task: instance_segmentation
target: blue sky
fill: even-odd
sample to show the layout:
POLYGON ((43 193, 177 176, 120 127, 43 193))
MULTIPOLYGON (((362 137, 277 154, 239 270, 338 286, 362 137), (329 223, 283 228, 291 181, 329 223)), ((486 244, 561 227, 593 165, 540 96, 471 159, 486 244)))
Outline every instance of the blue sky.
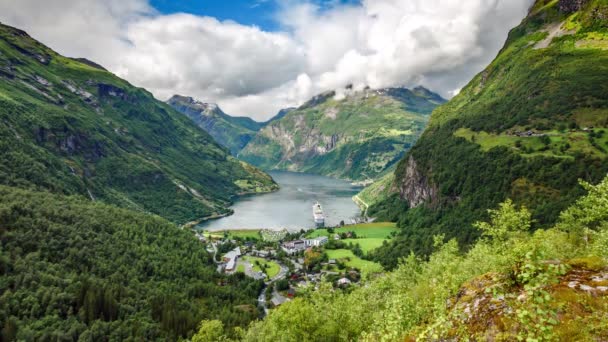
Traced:
MULTIPOLYGON (((244 25, 255 25, 266 31, 276 31, 281 28, 275 19, 275 15, 279 8, 279 1, 287 2, 284 0, 150 0, 151 4, 162 13, 169 14, 181 12, 214 17, 220 20, 232 20, 244 25)), ((328 8, 337 3, 359 3, 361 0, 318 0, 302 1, 293 0, 292 3, 305 2, 314 2, 322 8, 328 8)))

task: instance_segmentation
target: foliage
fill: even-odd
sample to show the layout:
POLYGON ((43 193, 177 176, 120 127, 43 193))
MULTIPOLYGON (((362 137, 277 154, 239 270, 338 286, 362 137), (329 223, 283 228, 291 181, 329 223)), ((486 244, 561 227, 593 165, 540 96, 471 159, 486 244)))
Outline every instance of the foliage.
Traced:
POLYGON ((473 225, 477 228, 482 231, 482 236, 488 237, 497 242, 503 242, 507 240, 513 232, 524 231, 530 230, 531 226, 531 213, 524 207, 519 211, 514 207, 513 203, 510 199, 499 205, 499 209, 495 210, 492 209, 488 210, 490 218, 490 222, 480 222, 473 225))
POLYGON ((11 336, 24 340, 164 340, 190 337, 202 319, 220 319, 231 335, 233 327, 243 326, 257 317, 256 299, 264 283, 238 275, 227 277, 218 274, 210 255, 190 231, 180 229, 159 217, 129 211, 72 197, 67 197, 0 186, 0 319, 3 323, 3 340, 11 340, 11 336))
MULTIPOLYGON (((584 272, 606 272, 606 257, 590 257, 594 252, 593 248, 557 228, 530 231, 530 212, 524 208, 517 209, 512 201, 506 201, 490 212, 489 222, 475 224, 485 233, 486 238, 480 240, 463 254, 455 240, 445 242, 442 236, 434 237, 435 252, 425 261, 413 255, 401 260, 399 267, 382 277, 369 281, 348 294, 331 290, 330 284, 322 284, 319 290, 307 293, 303 296, 272 311, 265 320, 252 323, 243 340, 250 341, 278 340, 285 341, 348 341, 352 340, 373 341, 409 340, 416 337, 422 340, 521 340, 534 341, 557 340, 595 340, 604 338, 608 332, 600 327, 608 311, 608 297, 601 294, 596 296, 582 290, 574 291, 563 278, 574 279, 584 272), (574 261, 581 256, 590 261, 574 261), (598 304, 586 304, 583 311, 580 306, 582 302, 598 304)), ((604 183, 608 181, 607 177, 601 185, 595 187, 572 207, 584 211, 593 209, 597 199, 608 195, 604 183)), ((600 216, 598 222, 601 232, 606 232, 608 217, 600 216)), ((608 204, 600 208, 608 211, 608 204)))
POLYGON ((200 323, 200 327, 196 334, 192 337, 191 342, 216 342, 220 341, 225 340, 224 329, 223 322, 216 320, 212 320, 208 321, 203 321, 200 323))

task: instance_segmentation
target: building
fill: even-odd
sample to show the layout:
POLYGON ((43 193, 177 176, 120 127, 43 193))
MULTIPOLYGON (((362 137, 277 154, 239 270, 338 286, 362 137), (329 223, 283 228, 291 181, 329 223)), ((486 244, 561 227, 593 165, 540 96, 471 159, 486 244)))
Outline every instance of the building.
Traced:
POLYGON ((319 247, 325 245, 329 241, 328 237, 324 236, 322 236, 312 239, 305 240, 306 246, 307 247, 319 247))
POLYGON ((305 240, 294 240, 296 241, 292 241, 284 243, 281 247, 283 251, 285 251, 288 255, 292 255, 304 250, 308 247, 305 240))
POLYGON ((231 272, 235 272, 238 259, 241 255, 240 247, 236 247, 235 249, 227 253, 223 258, 226 264, 225 271, 230 273, 231 272))

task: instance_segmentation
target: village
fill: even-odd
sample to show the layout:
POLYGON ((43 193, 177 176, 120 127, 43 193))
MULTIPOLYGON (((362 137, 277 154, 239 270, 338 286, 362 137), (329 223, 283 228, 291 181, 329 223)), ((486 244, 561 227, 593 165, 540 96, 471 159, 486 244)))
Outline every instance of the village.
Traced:
POLYGON ((363 223, 330 228, 294 231, 265 229, 257 230, 200 231, 195 235, 206 247, 207 251, 213 255, 219 272, 232 275, 241 273, 256 280, 264 281, 266 286, 259 299, 260 306, 267 312, 271 309, 319 287, 321 283, 331 284, 334 289, 347 291, 360 283, 361 279, 373 277, 383 273, 381 265, 366 259, 367 253, 380 246, 395 235, 397 229, 393 223, 363 223))

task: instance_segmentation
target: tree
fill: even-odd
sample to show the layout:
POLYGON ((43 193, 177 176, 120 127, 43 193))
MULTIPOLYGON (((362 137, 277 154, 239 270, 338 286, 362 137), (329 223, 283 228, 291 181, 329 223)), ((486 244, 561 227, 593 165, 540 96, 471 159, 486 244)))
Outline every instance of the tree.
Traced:
POLYGON ((497 242, 505 242, 513 233, 526 231, 530 230, 532 222, 531 214, 524 205, 518 210, 510 199, 505 202, 500 204, 498 209, 492 209, 488 210, 490 217, 490 222, 478 222, 473 225, 482 232, 482 236, 488 237, 497 242))
POLYGON ((561 213, 558 228, 581 237, 587 238, 589 231, 593 230, 597 231, 605 227, 608 221, 608 193, 608 176, 601 182, 595 186, 580 180, 580 184, 588 191, 588 195, 582 197, 573 205, 565 211, 561 213))
POLYGON ((224 326, 222 322, 218 320, 205 320, 200 323, 200 327, 198 331, 192 338, 192 342, 210 342, 223 341, 227 340, 224 334, 224 326))

